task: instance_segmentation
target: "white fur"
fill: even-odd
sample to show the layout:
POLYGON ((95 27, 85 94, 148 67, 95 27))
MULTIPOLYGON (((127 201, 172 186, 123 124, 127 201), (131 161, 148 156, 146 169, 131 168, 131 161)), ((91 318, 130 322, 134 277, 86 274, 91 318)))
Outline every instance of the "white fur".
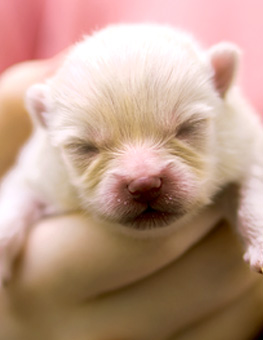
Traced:
MULTIPOLYGON (((136 216, 144 209, 144 205, 134 201, 125 188, 133 179, 163 175, 165 187, 156 204, 158 209, 165 209, 173 214, 178 207, 185 214, 169 224, 171 229, 181 227, 197 214, 202 212, 203 207, 214 201, 215 196, 231 183, 241 186, 238 213, 240 230, 246 242, 247 250, 245 258, 259 272, 263 265, 263 232, 263 217, 260 206, 263 196, 262 128, 258 118, 237 89, 233 87, 239 56, 238 49, 230 44, 218 44, 208 51, 202 50, 193 38, 186 34, 168 27, 153 25, 123 25, 106 28, 72 47, 65 62, 54 76, 44 84, 36 84, 27 92, 27 105, 35 124, 34 134, 22 153, 15 168, 4 180, 0 194, 0 278, 5 279, 9 276, 11 263, 21 248, 29 226, 48 210, 65 211, 81 208, 111 224, 121 225, 127 216, 136 216), (16 235, 19 231, 24 237, 18 239, 16 235), (2 241, 11 234, 7 243, 2 241), (38 214, 34 213, 37 206, 38 214)), ((149 235, 158 229, 158 223, 151 222, 150 230, 139 231, 133 230, 134 235, 144 234, 149 235)))

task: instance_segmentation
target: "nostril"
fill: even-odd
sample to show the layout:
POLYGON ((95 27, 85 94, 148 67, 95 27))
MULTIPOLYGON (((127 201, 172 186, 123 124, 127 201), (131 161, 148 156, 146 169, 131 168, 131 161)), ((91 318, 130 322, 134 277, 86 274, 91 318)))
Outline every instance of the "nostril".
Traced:
POLYGON ((130 182, 128 186, 128 190, 133 197, 137 200, 145 201, 149 201, 159 196, 161 187, 162 185, 162 180, 160 177, 154 176, 150 176, 146 177, 142 177, 134 180, 130 182))

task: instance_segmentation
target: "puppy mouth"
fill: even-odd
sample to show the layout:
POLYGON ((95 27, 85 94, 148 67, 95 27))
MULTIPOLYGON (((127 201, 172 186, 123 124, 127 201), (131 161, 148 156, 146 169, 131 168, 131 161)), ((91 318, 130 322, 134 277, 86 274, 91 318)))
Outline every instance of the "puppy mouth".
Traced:
POLYGON ((164 211, 152 208, 151 206, 148 206, 144 211, 135 216, 127 216, 122 222, 122 224, 137 230, 146 230, 158 228, 167 226, 183 215, 183 211, 172 212, 164 211))

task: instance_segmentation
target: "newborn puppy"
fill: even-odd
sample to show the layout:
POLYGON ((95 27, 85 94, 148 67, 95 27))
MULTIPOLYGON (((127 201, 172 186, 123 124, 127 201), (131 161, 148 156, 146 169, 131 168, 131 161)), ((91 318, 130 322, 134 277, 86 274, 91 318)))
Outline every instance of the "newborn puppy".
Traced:
POLYGON ((202 207, 215 203, 215 198, 228 184, 235 183, 238 187, 238 208, 232 214, 237 216, 238 226, 246 246, 245 260, 257 271, 263 271, 263 215, 261 206, 263 201, 263 181, 262 128, 258 118, 233 85, 235 78, 240 53, 234 45, 226 43, 219 44, 204 52, 193 38, 172 28, 155 25, 123 25, 108 27, 72 47, 65 61, 54 76, 43 84, 36 84, 28 90, 26 102, 34 123, 34 133, 19 157, 17 164, 3 180, 0 195, 0 278, 3 282, 10 278, 12 262, 21 250, 29 227, 40 218, 47 214, 81 210, 123 230, 129 230, 135 235, 149 235, 160 230, 173 230, 184 225, 202 211, 202 207))

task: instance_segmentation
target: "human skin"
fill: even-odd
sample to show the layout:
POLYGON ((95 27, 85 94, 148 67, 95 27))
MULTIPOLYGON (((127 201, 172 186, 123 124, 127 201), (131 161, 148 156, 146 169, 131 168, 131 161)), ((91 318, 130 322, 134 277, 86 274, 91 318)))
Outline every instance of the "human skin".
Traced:
MULTIPOLYGON (((0 291, 0 340, 45 340, 141 340, 232 339, 247 340, 259 331, 263 321, 263 284, 261 276, 249 270, 242 260, 243 247, 232 229, 223 221, 219 210, 211 207, 186 227, 166 237, 140 240, 105 229, 105 225, 89 216, 74 215, 51 217, 39 222, 31 231, 24 249, 14 268, 14 276, 11 283, 0 291)), ((30 121, 23 107, 23 95, 30 84, 40 81, 53 72, 60 60, 61 56, 51 60, 30 62, 19 65, 9 70, 3 75, 0 85, 0 171, 2 175, 12 163, 20 146, 30 134, 30 121)))

